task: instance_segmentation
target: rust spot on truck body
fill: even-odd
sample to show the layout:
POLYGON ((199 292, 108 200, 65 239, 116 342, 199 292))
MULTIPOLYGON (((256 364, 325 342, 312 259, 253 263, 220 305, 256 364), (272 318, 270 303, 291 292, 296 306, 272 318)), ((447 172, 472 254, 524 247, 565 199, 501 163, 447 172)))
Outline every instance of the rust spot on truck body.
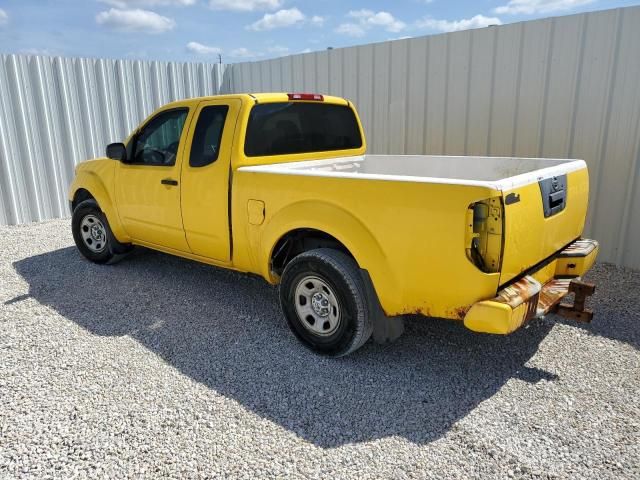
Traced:
MULTIPOLYGON (((463 320, 468 312, 471 308, 471 306, 461 306, 445 312, 444 318, 454 320, 463 320)), ((424 307, 418 307, 405 310, 405 315, 412 315, 435 318, 429 307, 424 307)), ((436 316, 440 317, 441 315, 436 316)))
POLYGON ((538 311, 540 315, 550 312, 569 292, 569 279, 554 279, 544 285, 544 286, 540 294, 540 298, 538 304, 538 311))
POLYGON ((412 315, 428 317, 432 317, 429 307, 425 306, 426 307, 417 307, 406 310, 406 315, 412 315))
POLYGON ((509 286, 499 291, 496 297, 491 301, 508 305, 513 311, 520 307, 526 309, 522 314, 521 321, 519 326, 529 321, 539 315, 538 307, 542 288, 542 284, 530 276, 526 276, 509 286))
POLYGON ((454 309, 453 312, 453 317, 459 320, 464 320, 464 319, 471 307, 472 306, 462 306, 464 307, 459 307, 454 309))
POLYGON ((506 304, 514 308, 526 302, 530 302, 535 298, 536 300, 542 288, 542 284, 530 276, 526 276, 509 286, 499 291, 498 294, 493 301, 506 304))

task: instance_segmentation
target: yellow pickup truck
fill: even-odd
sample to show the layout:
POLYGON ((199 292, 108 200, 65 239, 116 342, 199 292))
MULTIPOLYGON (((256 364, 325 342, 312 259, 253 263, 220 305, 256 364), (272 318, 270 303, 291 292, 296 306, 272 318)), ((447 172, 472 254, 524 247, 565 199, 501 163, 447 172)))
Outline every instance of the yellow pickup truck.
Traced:
POLYGON ((583 303, 594 287, 579 281, 596 259, 598 243, 581 237, 588 205, 588 171, 582 160, 519 158, 382 155, 367 155, 364 131, 353 104, 342 98, 313 94, 269 93, 204 97, 170 103, 152 114, 122 143, 109 144, 106 157, 78 164, 70 192, 73 237, 81 254, 95 263, 109 263, 136 244, 220 267, 258 274, 279 287, 281 307, 292 331, 306 346, 324 355, 341 356, 356 350, 372 336, 378 341, 394 340, 403 332, 403 315, 414 314, 458 320, 474 332, 510 334, 531 319, 558 310, 577 319, 590 320, 592 314, 583 303), (575 305, 560 304, 570 291, 576 294, 575 305))

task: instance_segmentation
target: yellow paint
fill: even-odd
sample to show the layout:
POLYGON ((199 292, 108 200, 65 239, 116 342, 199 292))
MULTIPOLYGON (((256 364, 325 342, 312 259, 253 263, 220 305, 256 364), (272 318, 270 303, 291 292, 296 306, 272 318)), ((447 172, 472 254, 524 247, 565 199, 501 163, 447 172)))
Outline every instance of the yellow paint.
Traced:
POLYGON ((230 231, 228 211, 228 191, 233 139, 235 134, 238 116, 242 106, 241 99, 233 99, 219 100, 204 100, 197 105, 196 112, 186 137, 186 145, 181 173, 181 195, 183 223, 187 241, 192 253, 226 263, 230 262, 230 231), (224 126, 217 160, 209 165, 201 167, 190 167, 189 161, 196 123, 198 117, 203 108, 217 105, 225 105, 229 107, 224 126))
POLYGON ((115 170, 117 163, 112 160, 100 159, 83 162, 76 167, 76 174, 70 188, 69 200, 72 201, 76 193, 80 189, 84 189, 90 192, 96 200, 107 217, 111 228, 115 236, 123 242, 129 242, 131 239, 123 228, 120 222, 116 207, 113 189, 115 170))
MULTIPOLYGON (((496 265, 494 274, 481 272, 466 255, 469 244, 469 205, 491 199, 490 207, 501 208, 500 193, 490 187, 448 184, 433 184, 309 176, 297 176, 237 170, 245 166, 359 155, 365 154, 366 142, 359 149, 253 158, 244 156, 245 131, 251 107, 257 103, 288 101, 286 94, 220 95, 172 103, 160 110, 186 106, 189 110, 174 167, 129 165, 103 158, 81 164, 70 190, 70 200, 80 187, 89 190, 105 212, 116 238, 194 260, 241 271, 257 273, 273 284, 280 280, 270 269, 270 259, 277 241, 295 229, 315 229, 335 237, 349 249, 361 268, 368 270, 384 311, 389 315, 415 313, 461 320, 469 310, 473 330, 501 333, 517 328, 519 312, 507 312, 483 300, 494 298, 500 284, 562 247, 581 233, 586 207, 586 171, 570 174, 568 206, 563 214, 544 220, 538 184, 515 189, 524 201, 504 207, 504 225, 500 217, 488 223, 483 249, 496 265), (219 157, 213 164, 198 169, 187 165, 198 113, 207 105, 229 105, 219 157), (180 181, 178 186, 165 186, 159 182, 166 177, 180 181), (530 230, 546 232, 542 239, 526 234, 530 230), (500 260, 503 233, 505 238, 505 252, 500 260), (543 222, 552 222, 553 228, 545 229, 543 222), (509 239, 516 235, 517 243, 509 239)), ((325 103, 352 105, 342 98, 325 97, 325 103)))
POLYGON ((591 269, 596 260, 599 249, 597 246, 590 254, 584 257, 570 257, 557 259, 555 274, 557 276, 581 276, 591 269))
POLYGON ((545 284, 556 276, 557 272, 556 268, 557 260, 553 260, 535 272, 530 275, 541 284, 545 284))
POLYGON ((263 224, 265 217, 265 203, 259 200, 250 199, 247 204, 247 215, 249 224, 257 226, 263 224))
MULTIPOLYGON (((499 274, 485 274, 472 264, 466 256, 465 231, 467 208, 471 203, 492 196, 489 188, 457 185, 407 183, 323 177, 281 175, 272 173, 237 171, 234 180, 233 205, 245 205, 249 199, 261 198, 265 204, 265 222, 259 226, 249 226, 246 230, 234 228, 234 263, 243 270, 256 271, 275 284, 279 280, 270 273, 269 262, 273 247, 284 234, 300 228, 314 229, 330 234, 344 244, 354 256, 360 266, 369 272, 386 314, 422 313, 433 316, 462 319, 462 309, 483 298, 491 298, 497 290, 499 274)), ((246 212, 238 209, 233 211, 232 225, 246 225, 246 212)))
POLYGON ((115 194, 118 215, 123 228, 134 243, 145 242, 150 245, 161 246, 184 252, 190 252, 183 226, 180 198, 181 187, 161 184, 166 179, 179 181, 189 124, 193 118, 196 101, 191 100, 167 105, 156 112, 141 124, 141 129, 157 114, 178 107, 188 107, 189 111, 181 136, 175 164, 170 166, 159 166, 132 164, 115 162, 115 178, 112 188, 115 194))
POLYGON ((587 212, 589 188, 588 171, 584 169, 567 174, 567 194, 566 209, 548 218, 544 218, 541 193, 537 182, 503 192, 504 198, 511 193, 519 194, 521 201, 505 206, 505 240, 500 284, 503 284, 550 256, 581 236, 583 230, 587 212))
POLYGON ((497 334, 507 334, 512 332, 519 328, 524 321, 524 317, 526 313, 526 304, 522 304, 514 308, 506 304, 488 300, 474 304, 465 317, 464 322, 465 327, 473 331, 484 333, 497 334))

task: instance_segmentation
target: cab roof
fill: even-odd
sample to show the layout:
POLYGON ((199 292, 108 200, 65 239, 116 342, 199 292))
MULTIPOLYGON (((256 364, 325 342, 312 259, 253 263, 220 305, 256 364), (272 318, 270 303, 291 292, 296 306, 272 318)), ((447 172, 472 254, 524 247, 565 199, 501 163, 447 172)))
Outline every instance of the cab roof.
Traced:
MULTIPOLYGON (((189 102, 203 101, 217 99, 221 100, 228 99, 241 99, 247 101, 258 103, 269 103, 295 101, 308 101, 320 103, 344 105, 349 105, 349 101, 340 97, 325 95, 320 95, 323 100, 311 100, 304 97, 300 99, 290 99, 289 95, 296 92, 285 93, 283 92, 277 92, 273 93, 244 93, 220 95, 196 97, 197 98, 186 99, 173 102, 165 106, 180 105, 189 102)), ((311 94, 311 96, 316 96, 319 94, 311 94)), ((299 94, 302 95, 309 95, 307 94, 299 94)))

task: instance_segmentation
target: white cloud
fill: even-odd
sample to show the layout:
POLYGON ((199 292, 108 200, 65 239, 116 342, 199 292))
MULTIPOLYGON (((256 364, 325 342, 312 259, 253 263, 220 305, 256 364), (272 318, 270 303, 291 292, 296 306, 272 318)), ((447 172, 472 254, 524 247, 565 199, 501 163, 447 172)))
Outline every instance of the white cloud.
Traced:
POLYGON ((356 21, 341 24, 335 32, 356 37, 364 36, 367 30, 377 27, 381 27, 390 32, 400 32, 406 28, 406 24, 395 18, 388 12, 382 11, 376 12, 366 9, 354 11, 348 12, 348 16, 356 21))
POLYGON ((495 8, 494 12, 498 14, 526 14, 528 15, 540 13, 547 13, 556 11, 569 10, 592 3, 596 0, 510 0, 507 4, 495 8))
POLYGON ((217 10, 225 10, 243 12, 275 10, 283 6, 284 0, 210 0, 209 3, 210 8, 217 10))
POLYGON ((236 58, 252 58, 259 57, 263 56, 263 53, 253 52, 248 49, 244 47, 240 47, 235 49, 230 52, 230 56, 236 58))
POLYGON ((6 25, 8 23, 9 19, 9 17, 6 11, 2 9, 0 9, 0 26, 6 25))
POLYGON ((258 31, 270 30, 278 28, 289 27, 304 22, 306 18, 302 12, 296 8, 292 8, 290 9, 286 9, 280 10, 272 14, 265 14, 262 19, 255 22, 247 27, 248 29, 258 31))
POLYGON ((405 23, 394 18, 390 13, 384 11, 376 12, 378 13, 365 9, 349 12, 349 16, 358 20, 362 24, 369 26, 375 26, 384 27, 387 31, 394 32, 398 32, 402 30, 406 27, 405 23))
POLYGON ((140 7, 172 6, 190 6, 195 4, 197 0, 100 0, 100 2, 122 9, 128 9, 140 7))
POLYGON ((471 18, 452 21, 434 19, 429 17, 424 18, 415 23, 417 27, 444 32, 448 32, 487 27, 491 25, 501 25, 502 21, 496 17, 486 17, 482 15, 477 15, 471 18))
POLYGON ((128 10, 124 10, 112 8, 111 10, 100 12, 96 17, 96 21, 99 25, 103 25, 118 30, 132 32, 157 33, 162 33, 175 28, 175 21, 151 11, 138 9, 128 10))
POLYGON ((223 51, 219 47, 211 46, 192 41, 188 43, 186 47, 188 51, 199 55, 210 56, 219 54, 223 51))
POLYGON ((317 26, 319 27, 323 26, 326 20, 326 18, 318 15, 315 15, 311 17, 310 22, 313 26, 317 26))

